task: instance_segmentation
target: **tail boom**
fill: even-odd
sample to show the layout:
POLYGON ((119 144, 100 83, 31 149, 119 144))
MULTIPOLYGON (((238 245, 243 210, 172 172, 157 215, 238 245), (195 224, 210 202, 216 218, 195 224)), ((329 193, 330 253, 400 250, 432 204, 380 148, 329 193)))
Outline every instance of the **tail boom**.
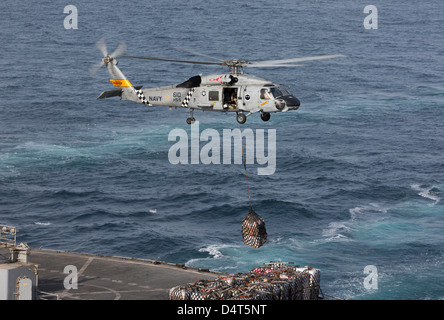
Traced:
POLYGON ((119 96, 123 99, 129 100, 137 103, 141 103, 146 105, 151 106, 140 87, 135 88, 131 83, 125 76, 117 66, 117 59, 107 56, 102 60, 108 70, 111 77, 110 81, 116 89, 102 92, 97 99, 109 98, 110 97, 119 96))

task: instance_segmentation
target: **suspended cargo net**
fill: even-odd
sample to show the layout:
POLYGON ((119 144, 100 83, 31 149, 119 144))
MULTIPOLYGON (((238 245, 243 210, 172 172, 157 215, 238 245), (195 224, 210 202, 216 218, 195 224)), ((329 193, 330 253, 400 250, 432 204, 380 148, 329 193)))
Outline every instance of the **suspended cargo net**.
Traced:
POLYGON ((282 263, 272 263, 252 269, 249 273, 240 273, 233 275, 222 276, 215 280, 199 280, 191 284, 183 285, 172 288, 169 293, 169 300, 317 300, 320 290, 320 271, 309 266, 301 268, 295 266, 282 263))
MULTIPOLYGON (((242 135, 240 135, 240 142, 242 149, 242 156, 247 188, 248 196, 249 198, 250 210, 248 214, 242 221, 242 232, 244 244, 256 248, 258 248, 265 244, 267 240, 267 236, 264 219, 254 212, 252 204, 251 196, 249 188, 247 171, 244 152, 242 139, 242 135)), ((239 132, 241 132, 240 125, 239 126, 239 132)))
POLYGON ((267 240, 267 236, 264 219, 254 212, 255 211, 251 208, 248 214, 242 221, 242 232, 244 244, 252 247, 257 248, 261 247, 267 240))

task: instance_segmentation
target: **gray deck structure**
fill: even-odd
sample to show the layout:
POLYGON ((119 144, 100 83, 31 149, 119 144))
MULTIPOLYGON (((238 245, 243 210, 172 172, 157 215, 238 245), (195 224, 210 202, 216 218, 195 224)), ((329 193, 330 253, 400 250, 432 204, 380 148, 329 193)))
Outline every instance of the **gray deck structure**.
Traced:
POLYGON ((204 269, 200 269, 177 264, 148 260, 110 256, 106 256, 40 249, 32 249, 29 258, 29 263, 38 265, 38 299, 85 300, 167 300, 170 289, 176 286, 201 280, 213 280, 222 274, 204 269), (77 289, 68 287, 73 287, 72 278, 77 273, 77 289))

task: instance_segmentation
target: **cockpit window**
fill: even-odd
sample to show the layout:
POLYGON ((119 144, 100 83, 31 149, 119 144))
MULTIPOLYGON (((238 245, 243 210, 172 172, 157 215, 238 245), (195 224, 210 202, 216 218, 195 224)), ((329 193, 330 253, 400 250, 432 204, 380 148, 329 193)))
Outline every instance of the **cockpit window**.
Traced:
POLYGON ((260 98, 264 100, 269 100, 270 98, 270 93, 268 89, 263 88, 262 90, 261 88, 261 91, 260 98))
POLYGON ((290 94, 285 88, 281 87, 279 87, 280 91, 282 92, 284 96, 286 95, 290 95, 290 94))
POLYGON ((272 94, 275 98, 281 97, 289 94, 285 88, 281 87, 271 87, 270 90, 272 94))
POLYGON ((261 89, 261 99, 266 100, 270 99, 271 98, 278 98, 280 97, 289 95, 288 91, 284 88, 279 86, 269 86, 271 87, 261 89))

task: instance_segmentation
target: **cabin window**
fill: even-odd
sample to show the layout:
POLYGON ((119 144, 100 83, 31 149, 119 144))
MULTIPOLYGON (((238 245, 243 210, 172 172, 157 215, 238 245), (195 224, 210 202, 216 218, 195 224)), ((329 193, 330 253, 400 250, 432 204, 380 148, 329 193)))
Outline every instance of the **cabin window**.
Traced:
POLYGON ((219 91, 209 91, 209 101, 219 101, 219 91))

